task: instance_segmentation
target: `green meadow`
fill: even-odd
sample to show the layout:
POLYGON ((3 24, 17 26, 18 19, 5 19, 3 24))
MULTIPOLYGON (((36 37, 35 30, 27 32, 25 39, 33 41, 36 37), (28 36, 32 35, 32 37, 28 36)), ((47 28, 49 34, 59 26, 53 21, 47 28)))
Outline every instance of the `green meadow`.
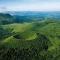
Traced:
MULTIPOLYGON (((48 20, 36 21, 30 22, 18 23, 14 22, 16 23, 11 23, 7 24, 7 23, 2 24, 1 22, 0 27, 0 60, 60 60, 60 21, 58 20, 52 20, 46 19, 48 20)), ((2 16, 1 19, 3 18, 2 16)), ((5 19, 7 18, 6 16, 5 19)))

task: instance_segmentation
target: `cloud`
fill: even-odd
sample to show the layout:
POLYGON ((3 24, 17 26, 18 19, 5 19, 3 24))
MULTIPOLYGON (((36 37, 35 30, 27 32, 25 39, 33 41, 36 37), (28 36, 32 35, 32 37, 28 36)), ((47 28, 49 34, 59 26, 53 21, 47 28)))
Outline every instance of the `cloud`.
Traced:
POLYGON ((33 3, 35 4, 23 4, 11 5, 7 7, 9 10, 22 11, 60 11, 60 3, 40 3, 42 4, 36 3, 37 4, 33 3))
MULTIPOLYGON (((1 1, 2 1, 2 5, 2 7, 1 7, 0 8, 1 11, 7 11, 5 10, 15 11, 13 10, 18 11, 58 11, 59 10, 60 12, 60 2, 58 2, 60 0, 5 0, 0 0, 0 2, 1 3, 1 1), (6 1, 6 3, 4 2, 3 4, 3 1, 6 1), (10 1, 10 2, 9 3, 9 1, 10 1), (53 1, 53 2, 52 3, 52 1, 53 1), (7 2, 8 2, 8 3, 7 4, 7 2), (57 1, 57 2, 56 2, 56 1, 57 1)), ((1 4, 0 5, 1 6, 1 5, 1 4)))
POLYGON ((6 7, 2 6, 0 6, 0 12, 7 11, 8 9, 6 7))

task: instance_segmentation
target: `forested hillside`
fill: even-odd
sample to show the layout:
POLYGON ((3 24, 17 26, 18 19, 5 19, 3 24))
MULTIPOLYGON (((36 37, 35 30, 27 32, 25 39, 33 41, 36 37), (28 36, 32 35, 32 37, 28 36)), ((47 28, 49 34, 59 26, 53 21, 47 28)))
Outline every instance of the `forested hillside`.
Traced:
POLYGON ((30 21, 23 18, 23 20, 20 18, 22 18, 21 16, 18 18, 15 17, 15 14, 14 16, 9 14, 4 14, 0 13, 0 60, 60 60, 60 20, 54 19, 52 18, 48 19, 50 18, 46 18, 43 20, 39 20, 37 21, 32 18, 32 20, 30 20, 30 21))

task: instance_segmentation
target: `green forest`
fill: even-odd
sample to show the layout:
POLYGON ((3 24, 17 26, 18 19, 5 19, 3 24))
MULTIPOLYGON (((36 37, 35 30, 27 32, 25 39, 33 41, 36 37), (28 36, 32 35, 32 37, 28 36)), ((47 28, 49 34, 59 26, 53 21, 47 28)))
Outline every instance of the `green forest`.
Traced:
POLYGON ((16 18, 16 16, 13 16, 9 14, 6 14, 0 13, 0 60, 60 60, 60 20, 58 19, 59 20, 52 18, 46 18, 46 17, 41 20, 39 20, 37 21, 36 19, 32 18, 31 20, 27 20, 27 19, 23 17, 16 18), (19 19, 21 18, 21 20, 19 19))

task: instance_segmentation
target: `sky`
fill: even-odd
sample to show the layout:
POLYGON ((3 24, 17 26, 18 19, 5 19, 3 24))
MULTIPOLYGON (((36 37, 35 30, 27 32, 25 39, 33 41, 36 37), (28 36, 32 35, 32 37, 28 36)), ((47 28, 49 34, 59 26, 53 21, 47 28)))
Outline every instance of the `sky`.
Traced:
POLYGON ((60 0, 0 0, 0 11, 60 11, 60 0))

